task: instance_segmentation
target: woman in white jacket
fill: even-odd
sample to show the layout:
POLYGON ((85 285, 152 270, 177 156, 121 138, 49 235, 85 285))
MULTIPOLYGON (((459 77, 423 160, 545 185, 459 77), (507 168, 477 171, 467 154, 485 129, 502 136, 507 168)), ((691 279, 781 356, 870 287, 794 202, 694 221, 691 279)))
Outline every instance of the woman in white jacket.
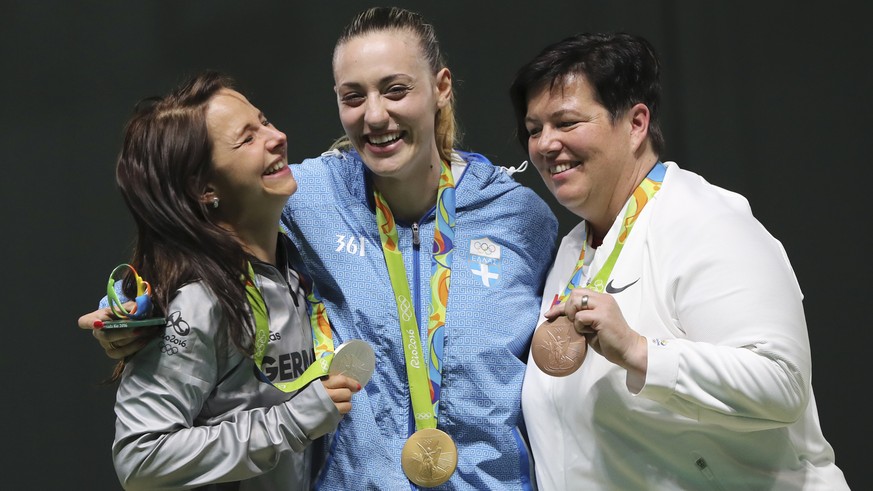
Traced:
POLYGON ((544 322, 535 335, 523 389, 523 412, 532 443, 539 485, 542 490, 737 489, 831 490, 849 488, 820 429, 811 383, 810 349, 799 287, 781 244, 754 218, 746 200, 660 158, 664 143, 658 124, 660 91, 659 62, 649 42, 627 34, 580 34, 550 46, 519 70, 511 89, 520 142, 559 203, 584 220, 564 238, 546 284, 542 309, 544 322))

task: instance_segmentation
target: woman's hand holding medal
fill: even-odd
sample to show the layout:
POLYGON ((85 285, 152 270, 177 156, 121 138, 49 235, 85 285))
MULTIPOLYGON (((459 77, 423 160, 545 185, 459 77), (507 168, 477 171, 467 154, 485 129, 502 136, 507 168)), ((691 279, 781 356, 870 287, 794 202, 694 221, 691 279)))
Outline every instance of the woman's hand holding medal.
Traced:
POLYGON ((579 348, 578 345, 587 345, 611 362, 644 379, 646 371, 648 346, 646 338, 630 328, 613 296, 605 293, 601 293, 585 288, 578 288, 573 291, 564 303, 553 306, 545 315, 549 320, 535 332, 532 350, 534 360, 543 371, 554 376, 565 376, 579 368, 585 356, 585 348, 579 348), (576 368, 568 369, 569 359, 574 351, 581 351, 576 368), (541 348, 537 341, 537 337, 547 339, 548 348, 541 348), (563 361, 562 369, 545 368, 542 366, 557 366, 559 361, 563 361), (550 327, 547 331, 541 328, 550 324, 566 327, 550 327), (558 334, 548 334, 552 331, 559 329, 558 334), (553 336, 556 341, 548 336, 553 336))

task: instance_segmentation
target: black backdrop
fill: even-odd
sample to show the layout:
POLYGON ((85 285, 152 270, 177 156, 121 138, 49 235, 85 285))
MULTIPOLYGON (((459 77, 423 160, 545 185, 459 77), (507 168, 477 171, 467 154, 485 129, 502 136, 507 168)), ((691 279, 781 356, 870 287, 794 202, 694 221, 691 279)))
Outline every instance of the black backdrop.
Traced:
MULTIPOLYGON (((96 385, 113 367, 87 333, 75 328, 76 318, 96 305, 111 267, 127 258, 133 228, 114 186, 113 169, 123 123, 138 98, 164 92, 184 76, 206 67, 234 74, 244 91, 288 136, 292 161, 321 152, 342 132, 337 116, 329 61, 336 34, 352 15, 371 1, 89 1, 1 0, 0 7, 0 140, 3 279, 0 292, 5 339, 1 358, 4 489, 118 489, 109 453, 113 432, 113 389, 96 385)), ((514 70, 547 43, 581 30, 625 30, 647 36, 664 60, 666 158, 746 196, 760 220, 785 246, 803 290, 813 353, 814 384, 822 426, 853 489, 873 489, 865 444, 871 435, 870 412, 864 405, 871 339, 870 324, 861 309, 868 305, 870 265, 863 255, 872 246, 865 187, 870 178, 868 122, 873 108, 869 8, 862 2, 730 2, 662 1, 484 1, 396 2, 425 14, 436 26, 454 74, 465 145, 503 165, 518 165, 525 157, 516 144, 506 91, 514 70)), ((516 178, 546 196, 546 189, 532 169, 516 178)), ((550 200, 566 232, 577 222, 550 200)))

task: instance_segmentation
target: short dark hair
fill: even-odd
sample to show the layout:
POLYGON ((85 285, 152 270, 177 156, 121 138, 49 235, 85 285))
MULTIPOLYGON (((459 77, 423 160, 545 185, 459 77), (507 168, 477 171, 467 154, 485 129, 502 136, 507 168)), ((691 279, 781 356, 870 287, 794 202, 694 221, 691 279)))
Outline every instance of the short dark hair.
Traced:
POLYGON ((532 91, 545 87, 552 88, 567 81, 567 76, 581 74, 593 88, 595 100, 605 107, 614 121, 637 103, 644 103, 650 111, 649 134, 655 153, 660 155, 665 145, 659 122, 659 110, 661 93, 660 78, 660 62, 652 45, 644 38, 625 33, 582 33, 564 39, 545 48, 532 60, 519 69, 510 88, 510 95, 516 119, 516 136, 524 151, 528 150, 527 144, 529 136, 525 123, 528 99, 532 91))

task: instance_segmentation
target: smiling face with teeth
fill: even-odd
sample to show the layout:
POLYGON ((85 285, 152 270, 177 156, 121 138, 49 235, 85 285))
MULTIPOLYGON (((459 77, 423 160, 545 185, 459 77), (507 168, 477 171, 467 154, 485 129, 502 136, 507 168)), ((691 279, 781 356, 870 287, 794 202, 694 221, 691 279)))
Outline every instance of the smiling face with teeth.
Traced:
POLYGON ((297 185, 287 165, 287 142, 286 135, 274 127, 242 94, 230 89, 222 89, 209 103, 206 113, 206 121, 209 135, 213 145, 212 159, 213 165, 213 174, 208 187, 220 200, 220 212, 225 219, 234 222, 241 219, 256 221, 260 215, 266 220, 278 220, 273 217, 276 210, 281 211, 289 196, 296 191, 297 185))
POLYGON ((575 214, 587 220, 601 236, 607 231, 642 177, 640 173, 643 166, 638 152, 646 134, 642 124, 648 122, 648 112, 644 105, 639 104, 615 118, 596 99, 592 88, 582 74, 571 74, 552 86, 546 85, 530 92, 527 102, 526 128, 529 134, 528 151, 532 162, 559 203, 575 214))
POLYGON ((350 141, 374 176, 378 188, 384 193, 394 184, 408 185, 425 177, 429 180, 438 175, 440 159, 435 134, 436 112, 450 102, 451 80, 447 68, 434 74, 426 61, 418 40, 410 31, 394 29, 370 32, 350 39, 337 47, 333 62, 336 92, 341 123, 350 141))

